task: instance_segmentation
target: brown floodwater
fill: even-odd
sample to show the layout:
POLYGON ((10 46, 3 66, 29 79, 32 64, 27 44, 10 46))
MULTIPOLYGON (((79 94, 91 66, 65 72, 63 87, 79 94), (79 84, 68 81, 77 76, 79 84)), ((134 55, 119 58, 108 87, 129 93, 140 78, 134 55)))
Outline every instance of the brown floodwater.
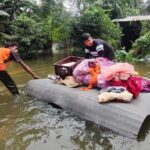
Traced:
MULTIPOLYGON (((12 77, 18 85, 21 95, 19 102, 10 94, 4 86, 0 82, 0 150, 42 150, 40 149, 47 150, 101 150, 150 150, 150 122, 147 122, 146 131, 143 131, 138 139, 132 139, 119 135, 108 129, 102 127, 93 123, 84 120, 74 115, 70 112, 66 112, 65 110, 61 109, 55 108, 42 101, 35 98, 26 96, 23 90, 25 83, 31 79, 31 76, 26 73, 18 64, 12 63, 8 70, 12 77)), ((25 61, 33 70, 37 74, 43 78, 47 78, 47 75, 54 72, 53 63, 65 57, 61 55, 57 55, 52 57, 43 58, 36 60, 29 61, 25 61)), ((134 63, 135 68, 139 73, 140 75, 145 77, 150 78, 150 63, 134 63)))

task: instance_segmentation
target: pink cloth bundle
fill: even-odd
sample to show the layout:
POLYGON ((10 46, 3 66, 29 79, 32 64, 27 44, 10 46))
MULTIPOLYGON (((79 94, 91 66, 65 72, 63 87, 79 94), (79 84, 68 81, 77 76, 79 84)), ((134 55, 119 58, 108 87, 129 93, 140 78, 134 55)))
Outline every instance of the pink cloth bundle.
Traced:
POLYGON ((114 76, 119 73, 119 74, 122 73, 134 75, 136 75, 139 73, 135 72, 133 65, 126 63, 117 63, 109 67, 103 69, 101 75, 103 80, 109 81, 109 80, 113 79, 114 76))
MULTIPOLYGON (((77 66, 74 70, 73 73, 74 79, 75 77, 76 82, 83 83, 84 85, 88 85, 89 83, 90 77, 91 77, 89 73, 89 69, 88 64, 89 60, 90 62, 92 61, 100 64, 101 66, 101 70, 105 69, 103 68, 107 68, 115 63, 113 63, 113 62, 105 58, 101 57, 94 59, 86 59, 84 60, 79 64, 77 66)), ((98 80, 95 86, 96 87, 100 88, 104 88, 109 86, 109 82, 106 81, 102 79, 102 77, 100 73, 98 76, 98 80)))

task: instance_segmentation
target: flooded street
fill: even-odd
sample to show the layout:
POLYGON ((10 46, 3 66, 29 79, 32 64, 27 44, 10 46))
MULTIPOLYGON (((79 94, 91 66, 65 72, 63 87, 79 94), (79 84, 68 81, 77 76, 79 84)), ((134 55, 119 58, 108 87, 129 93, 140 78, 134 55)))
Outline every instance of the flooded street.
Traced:
MULTIPOLYGON (((35 98, 26 96, 23 91, 24 86, 26 82, 33 78, 25 72, 18 64, 12 63, 8 70, 12 77, 15 81, 19 88, 21 95, 19 102, 10 94, 4 86, 0 82, 0 150, 65 150, 150 150, 150 119, 146 126, 146 134, 144 130, 138 139, 132 139, 119 135, 108 129, 102 127, 93 123, 86 121, 74 115, 70 112, 66 112, 65 110, 55 108, 42 101, 35 98)), ((53 64, 59 60, 63 58, 63 56, 57 55, 54 57, 46 58, 30 61, 25 61, 33 70, 35 73, 43 78, 46 78, 48 74, 54 73, 53 64)), ((135 63, 134 65, 136 70, 140 75, 145 77, 150 78, 150 63, 135 63)))

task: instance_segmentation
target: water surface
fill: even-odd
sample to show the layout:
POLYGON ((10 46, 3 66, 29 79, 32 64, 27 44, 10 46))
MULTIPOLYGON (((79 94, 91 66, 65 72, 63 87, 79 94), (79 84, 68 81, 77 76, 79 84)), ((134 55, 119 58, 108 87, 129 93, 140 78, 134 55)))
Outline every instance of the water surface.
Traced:
MULTIPOLYGON (((38 99, 26 96, 23 91, 24 84, 29 80, 33 78, 25 72, 18 64, 13 63, 8 70, 11 75, 17 84, 21 93, 21 97, 18 102, 7 90, 0 82, 0 150, 37 150, 77 150, 142 150, 150 150, 150 122, 147 122, 146 129, 146 133, 144 130, 138 139, 132 139, 119 135, 108 129, 102 127, 93 123, 86 121, 76 116, 71 113, 61 109, 57 109, 38 99)), ((25 61, 37 74, 43 78, 47 77, 47 75, 54 72, 53 66, 52 64, 62 58, 63 56, 58 55, 54 57, 44 58, 32 61, 25 61)), ((134 63, 135 68, 140 74, 140 75, 145 77, 150 78, 150 64, 146 63, 134 63)))

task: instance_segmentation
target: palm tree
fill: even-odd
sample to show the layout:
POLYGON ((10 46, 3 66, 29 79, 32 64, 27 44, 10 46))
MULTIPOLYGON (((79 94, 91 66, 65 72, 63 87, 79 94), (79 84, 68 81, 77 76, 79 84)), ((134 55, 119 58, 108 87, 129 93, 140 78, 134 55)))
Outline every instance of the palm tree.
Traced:
POLYGON ((10 33, 10 21, 12 21, 17 18, 15 17, 18 15, 22 12, 28 12, 32 10, 32 11, 38 7, 36 6, 34 1, 28 0, 0 0, 0 42, 4 43, 3 42, 3 39, 7 39, 11 38, 10 33))
POLYGON ((117 18, 121 18, 133 15, 139 15, 140 13, 141 6, 143 3, 143 1, 141 0, 103 0, 103 3, 102 8, 103 8, 107 11, 109 15, 112 19, 117 18))
POLYGON ((7 13, 8 15, 9 13, 10 19, 11 20, 12 20, 16 19, 16 15, 24 11, 28 11, 32 9, 31 8, 35 7, 36 5, 34 1, 26 0, 0 0, 0 10, 7 13))
POLYGON ((0 16, 10 17, 8 16, 10 16, 7 12, 0 10, 0 16))

